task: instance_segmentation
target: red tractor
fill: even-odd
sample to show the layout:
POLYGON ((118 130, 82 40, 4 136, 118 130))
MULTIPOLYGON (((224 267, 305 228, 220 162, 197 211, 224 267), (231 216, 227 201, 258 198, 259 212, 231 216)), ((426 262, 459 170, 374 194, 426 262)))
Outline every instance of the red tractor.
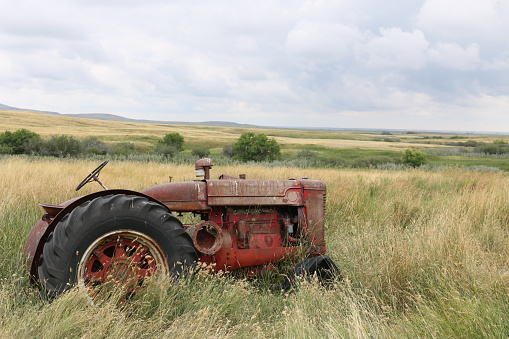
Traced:
POLYGON ((293 254, 305 255, 309 258, 296 266, 286 279, 284 288, 291 289, 297 276, 316 273, 322 281, 330 280, 339 274, 339 270, 325 254, 324 228, 326 189, 324 182, 309 179, 271 180, 247 180, 243 174, 238 177, 222 175, 217 179, 210 179, 211 160, 207 158, 196 161, 196 175, 204 180, 168 183, 150 187, 139 192, 119 189, 108 190, 99 180, 99 173, 109 160, 101 164, 77 186, 76 191, 90 181, 97 181, 105 190, 70 200, 58 205, 39 204, 46 212, 31 230, 25 249, 32 282, 40 287, 42 297, 51 299, 77 284, 89 288, 100 287, 111 279, 128 284, 131 291, 137 290, 146 278, 157 272, 176 277, 199 262, 208 264, 216 270, 227 271, 242 270, 249 277, 271 267, 272 263, 284 261, 293 254), (188 211, 201 218, 201 222, 183 225, 172 213, 181 214, 188 211))

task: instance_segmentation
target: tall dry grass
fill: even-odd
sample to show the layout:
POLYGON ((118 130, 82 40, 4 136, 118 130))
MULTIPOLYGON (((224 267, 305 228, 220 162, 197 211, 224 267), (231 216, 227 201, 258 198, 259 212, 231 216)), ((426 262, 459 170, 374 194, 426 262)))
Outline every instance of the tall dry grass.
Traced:
MULTIPOLYGON (((256 284, 226 276, 200 276, 175 283, 167 281, 153 283, 123 308, 117 307, 114 298, 91 304, 80 291, 72 291, 49 305, 39 301, 37 292, 30 286, 22 265, 22 252, 28 232, 42 213, 37 202, 59 203, 75 196, 74 188, 98 164, 80 160, 32 160, 25 158, 0 157, 0 337, 127 337, 297 337, 401 338, 410 337, 506 337, 509 333, 509 267, 508 263, 509 239, 509 178, 503 173, 474 173, 453 169, 444 172, 304 169, 251 166, 213 167, 213 175, 246 173, 249 178, 272 178, 276 179, 308 177, 325 181, 328 187, 326 236, 328 253, 342 270, 345 279, 328 291, 314 284, 305 285, 298 292, 286 295, 270 289, 270 276, 266 284, 256 284)), ((102 181, 110 188, 139 189, 169 181, 193 180, 193 167, 167 164, 118 162, 108 164, 101 174, 102 181)), ((99 190, 98 184, 88 184, 80 194, 99 190)))

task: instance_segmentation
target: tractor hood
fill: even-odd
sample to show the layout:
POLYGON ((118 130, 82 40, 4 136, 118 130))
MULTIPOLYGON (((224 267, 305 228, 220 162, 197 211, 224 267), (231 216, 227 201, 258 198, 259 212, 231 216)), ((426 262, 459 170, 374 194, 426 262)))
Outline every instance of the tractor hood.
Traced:
POLYGON ((199 181, 170 183, 158 185, 143 190, 140 192, 156 199, 173 211, 180 212, 202 211, 209 210, 214 206, 254 206, 259 205, 302 206, 304 190, 325 190, 324 183, 317 181, 304 179, 300 180, 293 179, 289 180, 250 180, 226 177, 222 179, 211 179, 199 181))
POLYGON ((168 207, 172 211, 182 212, 203 211, 210 209, 207 203, 206 186, 206 182, 202 181, 194 181, 190 182, 179 182, 162 184, 150 187, 140 192, 154 198, 168 207))

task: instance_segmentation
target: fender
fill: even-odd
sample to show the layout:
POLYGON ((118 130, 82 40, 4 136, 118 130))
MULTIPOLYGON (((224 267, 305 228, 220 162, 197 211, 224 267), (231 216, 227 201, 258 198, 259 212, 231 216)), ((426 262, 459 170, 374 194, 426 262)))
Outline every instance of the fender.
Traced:
POLYGON ((49 236, 54 230, 56 226, 63 217, 85 202, 90 201, 98 197, 110 195, 133 195, 143 197, 162 206, 171 213, 170 209, 160 201, 148 195, 135 191, 120 189, 106 190, 100 191, 64 202, 59 205, 51 205, 39 204, 48 212, 39 219, 32 229, 27 240, 24 253, 28 270, 30 274, 30 280, 32 284, 36 284, 38 280, 38 271, 39 259, 42 254, 44 246, 49 236))

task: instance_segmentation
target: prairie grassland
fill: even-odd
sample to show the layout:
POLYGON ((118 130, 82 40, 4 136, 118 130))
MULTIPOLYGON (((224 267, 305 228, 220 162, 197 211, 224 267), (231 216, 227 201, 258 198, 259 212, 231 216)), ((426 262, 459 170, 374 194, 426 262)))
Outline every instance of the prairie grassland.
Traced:
POLYGON ((60 134, 70 135, 81 138, 95 136, 106 142, 134 142, 142 147, 151 145, 168 132, 178 132, 184 136, 188 146, 206 145, 213 148, 222 147, 227 144, 235 142, 242 133, 248 131, 262 132, 276 139, 283 146, 295 145, 300 148, 304 145, 311 145, 337 148, 341 147, 353 148, 391 150, 400 150, 411 147, 437 147, 437 145, 428 144, 416 141, 414 135, 410 136, 402 134, 397 137, 403 137, 403 142, 394 143, 394 142, 373 141, 373 134, 355 131, 323 131, 261 128, 218 127, 185 125, 172 125, 106 121, 70 117, 23 111, 0 111, 0 132, 7 130, 14 131, 21 128, 25 128, 35 132, 44 137, 60 134))
MULTIPOLYGON (((305 176, 325 181, 328 188, 326 234, 328 253, 343 272, 344 280, 328 291, 314 284, 304 284, 297 293, 283 294, 270 288, 271 282, 278 277, 265 277, 259 285, 225 276, 202 276, 173 283, 166 281, 151 284, 123 308, 117 307, 114 298, 91 304, 80 291, 73 291, 48 304, 41 302, 35 289, 29 285, 24 269, 22 254, 26 238, 32 226, 42 214, 37 202, 58 203, 75 196, 74 188, 97 164, 89 161, 79 160, 2 157, 0 161, 0 336, 12 338, 38 337, 49 338, 78 337, 88 338, 119 337, 125 338, 158 337, 258 337, 262 338, 283 337, 299 338, 316 337, 380 338, 451 337, 477 338, 482 337, 507 337, 509 333, 509 195, 509 178, 503 173, 477 173, 452 170, 444 172, 304 169, 251 166, 213 167, 213 175, 246 173, 249 178, 269 178, 280 179, 305 176)), ((124 161, 110 164, 101 172, 101 179, 110 188, 140 189, 167 181, 170 175, 177 181, 194 179, 192 166, 152 163, 141 164, 124 161)), ((100 187, 89 183, 81 194, 96 191, 100 187)))

